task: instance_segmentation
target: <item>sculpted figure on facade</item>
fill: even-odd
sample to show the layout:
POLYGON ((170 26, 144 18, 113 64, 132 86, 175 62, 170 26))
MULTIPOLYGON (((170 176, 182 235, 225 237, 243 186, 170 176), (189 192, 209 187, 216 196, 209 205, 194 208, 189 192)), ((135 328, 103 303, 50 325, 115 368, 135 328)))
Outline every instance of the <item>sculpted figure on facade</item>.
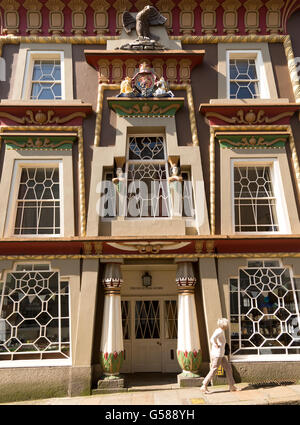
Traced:
POLYGON ((168 82, 163 77, 159 78, 147 62, 145 61, 140 64, 138 69, 134 74, 133 78, 127 77, 121 82, 120 93, 116 96, 118 97, 174 97, 173 92, 169 90, 168 82))
POLYGON ((132 29, 135 29, 138 37, 133 43, 128 43, 120 47, 120 49, 126 49, 124 50, 133 49, 139 50, 143 49, 154 50, 162 50, 166 48, 159 43, 158 44, 157 37, 150 33, 150 25, 164 25, 167 20, 154 6, 146 5, 141 11, 137 13, 136 17, 132 16, 133 15, 126 10, 123 14, 123 26, 127 34, 131 33, 132 29))
POLYGON ((131 83, 132 79, 131 78, 127 76, 121 83, 120 88, 120 93, 116 96, 119 97, 135 97, 135 92, 134 94, 133 89, 131 83))
POLYGON ((156 87, 154 94, 155 97, 174 97, 174 96, 173 92, 169 90, 169 88, 168 84, 164 78, 165 77, 161 77, 159 81, 157 82, 156 87))

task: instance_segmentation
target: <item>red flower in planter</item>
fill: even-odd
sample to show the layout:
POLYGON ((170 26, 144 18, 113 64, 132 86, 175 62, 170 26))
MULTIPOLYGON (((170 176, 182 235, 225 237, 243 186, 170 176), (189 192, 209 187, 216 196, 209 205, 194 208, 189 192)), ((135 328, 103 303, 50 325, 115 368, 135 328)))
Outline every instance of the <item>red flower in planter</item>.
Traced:
POLYGON ((119 354, 115 351, 113 354, 114 358, 116 359, 118 355, 119 354))
POLYGON ((108 355, 107 351, 104 355, 105 360, 107 360, 108 356, 108 355))
POLYGON ((185 350, 184 355, 187 359, 188 354, 187 350, 186 352, 185 350))
POLYGON ((195 349, 193 352, 195 359, 197 356, 197 351, 195 349))

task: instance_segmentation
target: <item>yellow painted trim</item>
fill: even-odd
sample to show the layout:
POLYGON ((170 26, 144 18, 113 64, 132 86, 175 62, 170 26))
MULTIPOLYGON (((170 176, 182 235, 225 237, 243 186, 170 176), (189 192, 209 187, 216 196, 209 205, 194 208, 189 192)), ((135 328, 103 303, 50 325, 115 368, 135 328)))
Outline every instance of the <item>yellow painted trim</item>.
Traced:
MULTIPOLYGON (((196 122, 195 111, 192 92, 192 88, 190 84, 171 84, 170 87, 171 90, 185 90, 187 94, 187 100, 189 112, 190 124, 192 136, 192 143, 194 147, 199 145, 196 122)), ((100 146, 100 137, 102 120, 103 104, 103 100, 104 90, 120 90, 120 84, 113 84, 103 83, 98 85, 98 93, 96 115, 96 120, 95 131, 94 146, 100 146)))
POLYGON ((220 131, 225 132, 236 131, 234 132, 243 131, 252 132, 259 131, 274 131, 278 132, 283 131, 287 132, 289 135, 289 142, 292 155, 292 162, 294 169, 296 177, 299 194, 300 194, 300 170, 299 159, 297 153, 293 134, 292 129, 290 125, 263 125, 255 126, 249 125, 247 126, 212 126, 210 129, 210 143, 209 147, 210 157, 209 162, 210 160, 210 213, 211 235, 215 235, 215 199, 216 195, 215 188, 215 178, 216 180, 215 171, 215 133, 220 131))
POLYGON ((100 254, 90 255, 80 255, 82 254, 74 255, 4 255, 0 256, 0 261, 9 260, 14 260, 12 261, 21 260, 31 261, 42 260, 54 260, 85 259, 102 259, 106 260, 119 259, 166 259, 179 258, 186 259, 209 258, 262 258, 260 257, 269 258, 300 258, 300 252, 278 252, 274 253, 272 252, 264 253, 266 252, 256 253, 251 252, 247 253, 224 253, 220 254, 216 253, 196 254, 144 254, 128 254, 104 255, 100 254))

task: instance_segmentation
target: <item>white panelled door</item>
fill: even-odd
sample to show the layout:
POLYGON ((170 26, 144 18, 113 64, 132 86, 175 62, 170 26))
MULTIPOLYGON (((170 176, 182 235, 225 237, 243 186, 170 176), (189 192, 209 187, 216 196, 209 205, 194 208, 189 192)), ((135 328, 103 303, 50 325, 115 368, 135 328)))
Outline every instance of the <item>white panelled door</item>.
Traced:
POLYGON ((135 298, 122 299, 122 315, 125 358, 121 372, 125 373, 144 372, 180 372, 176 354, 177 340, 177 300, 164 297, 142 298, 133 297, 135 298))

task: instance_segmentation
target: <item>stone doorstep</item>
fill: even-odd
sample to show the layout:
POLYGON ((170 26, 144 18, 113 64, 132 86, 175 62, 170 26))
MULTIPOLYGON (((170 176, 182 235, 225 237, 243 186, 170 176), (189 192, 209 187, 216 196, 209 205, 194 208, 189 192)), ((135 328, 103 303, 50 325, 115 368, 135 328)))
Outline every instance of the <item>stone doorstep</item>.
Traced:
POLYGON ((94 395, 108 394, 117 393, 121 393, 128 392, 128 388, 124 388, 118 387, 120 388, 112 388, 94 389, 91 392, 92 397, 94 395))
POLYGON ((192 387, 198 387, 202 386, 202 383, 204 379, 204 377, 192 377, 183 375, 183 373, 182 373, 178 375, 177 376, 177 381, 179 385, 179 387, 183 388, 192 387))

